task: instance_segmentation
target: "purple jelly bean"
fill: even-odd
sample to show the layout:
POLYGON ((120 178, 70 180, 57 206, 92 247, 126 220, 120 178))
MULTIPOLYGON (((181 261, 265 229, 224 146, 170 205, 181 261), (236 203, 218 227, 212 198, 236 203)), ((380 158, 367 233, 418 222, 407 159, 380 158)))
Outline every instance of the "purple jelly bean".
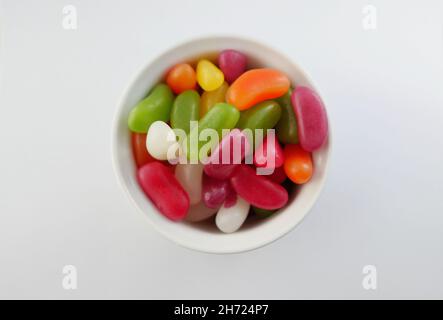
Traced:
POLYGON ((297 121, 298 127, 298 134, 300 146, 306 151, 311 152, 320 148, 326 140, 328 135, 328 123, 325 108, 321 99, 314 91, 309 88, 301 86, 299 86, 292 92, 291 100, 297 121))
POLYGON ((203 202, 207 208, 217 208, 221 206, 225 201, 228 197, 228 196, 232 198, 232 193, 234 192, 230 184, 229 180, 222 180, 216 179, 205 175, 203 176, 202 195, 203 202))
POLYGON ((229 49, 230 50, 225 50, 221 52, 218 58, 218 64, 220 68, 224 74, 226 80, 229 84, 235 81, 239 76, 245 72, 247 64, 247 59, 245 55, 237 51, 229 49))
POLYGON ((235 169, 242 161, 246 154, 248 154, 250 147, 247 137, 243 132, 238 129, 234 129, 224 137, 211 155, 208 162, 204 167, 204 171, 207 175, 217 179, 225 180, 231 177, 235 169))

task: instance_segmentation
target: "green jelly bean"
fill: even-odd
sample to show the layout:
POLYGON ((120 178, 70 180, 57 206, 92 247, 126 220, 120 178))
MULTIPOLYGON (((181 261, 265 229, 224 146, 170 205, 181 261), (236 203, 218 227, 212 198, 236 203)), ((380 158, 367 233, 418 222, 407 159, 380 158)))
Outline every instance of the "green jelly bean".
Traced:
POLYGON ((281 116, 281 109, 280 105, 276 102, 271 100, 267 100, 256 105, 246 110, 241 112, 240 119, 237 126, 241 129, 252 129, 252 137, 255 137, 255 129, 263 129, 263 137, 265 137, 268 129, 274 128, 278 122, 281 116))
POLYGON ((184 130, 188 134, 190 130, 190 121, 198 121, 199 117, 200 97, 196 90, 187 90, 178 95, 175 100, 172 108, 171 115, 171 126, 174 130, 176 128, 184 130))
POLYGON ((258 217, 262 218, 266 218, 272 215, 277 211, 275 210, 268 210, 255 207, 252 207, 253 210, 258 217))
POLYGON ((284 144, 298 144, 298 138, 297 123, 295 115, 291 101, 292 90, 290 89, 286 94, 276 100, 282 108, 282 115, 279 121, 276 126, 276 130, 277 136, 280 142, 284 144))
POLYGON ((171 110, 173 104, 174 96, 170 88, 164 84, 157 84, 147 97, 139 102, 131 111, 129 115, 128 122, 129 129, 134 132, 141 133, 146 133, 153 122, 161 120, 159 121, 169 122, 171 110))
POLYGON ((233 105, 226 103, 217 103, 212 107, 198 123, 198 127, 192 128, 186 139, 186 152, 187 156, 191 161, 202 160, 199 156, 200 150, 204 144, 208 152, 218 144, 222 137, 222 133, 223 129, 231 129, 235 127, 240 117, 240 112, 233 105), (204 129, 211 129, 215 130, 218 136, 218 140, 209 138, 205 141, 202 137, 203 142, 199 140, 200 134, 204 129))

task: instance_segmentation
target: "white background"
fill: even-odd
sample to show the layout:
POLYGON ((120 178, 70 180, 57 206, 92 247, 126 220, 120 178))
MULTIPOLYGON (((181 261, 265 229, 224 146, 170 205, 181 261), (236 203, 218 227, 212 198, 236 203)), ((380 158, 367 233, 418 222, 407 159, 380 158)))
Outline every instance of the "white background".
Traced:
POLYGON ((1 4, 0 187, 0 298, 7 298, 316 298, 443 298, 443 2, 438 0, 410 1, 350 1, 225 1, 162 1, 48 0, 34 1, 2 0, 1 4), (314 79, 326 101, 331 118, 334 140, 331 168, 326 187, 311 213, 292 233, 264 248, 243 254, 218 256, 190 251, 173 244, 156 233, 120 190, 112 170, 110 148, 111 124, 116 104, 125 87, 141 66, 168 48, 189 39, 210 34, 235 34, 259 40, 294 58, 314 79), (69 292, 62 288, 62 267, 70 263, 78 268, 78 290, 69 292), (378 273, 378 290, 368 292, 362 288, 362 267, 367 264, 376 265, 378 273), (362 29, 362 7, 371 3, 378 8, 378 29, 370 31, 362 29), (62 29, 62 8, 69 4, 77 6, 78 30, 62 29))

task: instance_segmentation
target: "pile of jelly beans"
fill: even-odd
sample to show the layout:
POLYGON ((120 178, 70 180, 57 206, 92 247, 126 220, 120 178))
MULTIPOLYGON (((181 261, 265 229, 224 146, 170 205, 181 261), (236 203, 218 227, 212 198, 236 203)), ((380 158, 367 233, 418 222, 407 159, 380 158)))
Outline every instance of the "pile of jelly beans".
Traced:
POLYGON ((328 126, 326 112, 320 97, 310 88, 291 84, 287 76, 281 71, 269 68, 248 69, 247 56, 235 50, 225 50, 219 53, 217 62, 201 59, 196 64, 180 63, 168 70, 163 83, 158 84, 131 111, 128 118, 128 125, 132 135, 132 147, 137 170, 137 179, 142 190, 164 216, 174 221, 184 220, 194 222, 212 219, 222 232, 229 233, 237 231, 244 223, 248 216, 269 217, 288 203, 288 191, 292 186, 307 183, 313 175, 314 166, 311 153, 321 147, 328 138, 328 126), (224 128, 230 130, 228 134, 222 135, 208 155, 209 162, 171 164, 170 159, 176 157, 183 145, 178 142, 174 129, 182 129, 186 134, 185 143, 196 129, 190 126, 191 121, 198 121, 198 132, 209 127, 221 134, 224 128), (226 149, 232 148, 233 139, 244 138, 244 129, 275 129, 275 134, 265 136, 262 144, 254 148, 246 142, 242 144, 239 160, 221 164, 217 161, 226 149), (274 171, 269 175, 257 174, 257 168, 270 168, 274 171), (248 164, 243 161, 246 154, 253 155, 253 164, 248 164))

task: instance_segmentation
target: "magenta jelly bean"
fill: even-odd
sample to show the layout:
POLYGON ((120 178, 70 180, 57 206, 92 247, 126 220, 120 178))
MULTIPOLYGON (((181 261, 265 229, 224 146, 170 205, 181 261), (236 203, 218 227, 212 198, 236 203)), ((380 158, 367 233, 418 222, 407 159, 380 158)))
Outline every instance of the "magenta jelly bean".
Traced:
POLYGON ((227 82, 230 83, 234 82, 239 76, 245 72, 247 64, 247 59, 245 55, 238 51, 229 49, 230 50, 225 50, 220 53, 218 60, 218 64, 224 75, 227 82))
POLYGON ((327 117, 324 105, 320 97, 311 89, 303 86, 299 86, 292 92, 291 100, 296 117, 298 126, 298 134, 300 146, 306 151, 312 152, 320 148, 327 139, 328 131, 328 124, 327 117))
POLYGON ((145 194, 147 195, 162 214, 174 221, 182 220, 186 215, 190 206, 190 200, 188 195, 175 177, 171 170, 166 166, 158 161, 154 161, 145 165, 138 170, 137 174, 137 178, 140 185, 145 194))
POLYGON ((233 175, 230 180, 233 188, 239 196, 252 205, 262 209, 272 210, 281 208, 288 202, 288 193, 286 189, 280 185, 266 178, 267 176, 257 175, 254 169, 248 165, 242 164, 235 170, 233 175))
POLYGON ((241 163, 245 156, 250 151, 250 146, 246 135, 238 129, 234 129, 224 137, 211 155, 208 162, 204 167, 204 170, 207 175, 217 179, 225 180, 230 177, 237 166, 241 163))
POLYGON ((229 180, 222 180, 216 179, 206 175, 204 175, 203 178, 202 195, 202 199, 207 208, 217 208, 221 206, 225 201, 228 196, 233 192, 229 180))
POLYGON ((254 157, 254 162, 255 166, 259 167, 272 168, 277 168, 282 166, 284 162, 283 150, 277 139, 275 134, 268 134, 265 138, 262 144, 255 150, 254 157))

